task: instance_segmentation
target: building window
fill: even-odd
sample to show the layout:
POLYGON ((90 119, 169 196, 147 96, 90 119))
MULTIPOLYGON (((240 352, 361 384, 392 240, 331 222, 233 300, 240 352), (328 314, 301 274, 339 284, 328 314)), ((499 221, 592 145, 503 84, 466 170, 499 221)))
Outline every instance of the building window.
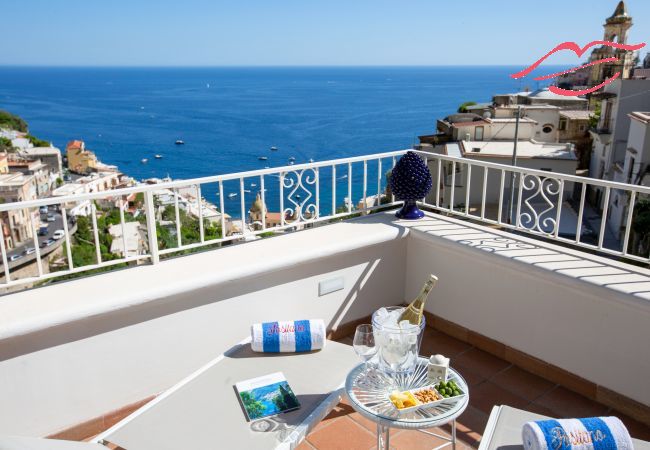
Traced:
POLYGON ((480 141, 484 140, 483 139, 484 133, 484 127, 482 126, 478 126, 476 127, 475 128, 475 140, 480 141))
POLYGON ((547 124, 543 125, 542 131, 547 134, 552 132, 553 130, 553 126, 550 124, 547 124))
POLYGON ((586 125, 584 124, 580 124, 579 126, 579 130, 580 132, 584 132, 586 129, 586 125))
POLYGON ((567 127, 567 120, 565 119, 560 119, 559 126, 559 130, 561 131, 565 131, 567 127))

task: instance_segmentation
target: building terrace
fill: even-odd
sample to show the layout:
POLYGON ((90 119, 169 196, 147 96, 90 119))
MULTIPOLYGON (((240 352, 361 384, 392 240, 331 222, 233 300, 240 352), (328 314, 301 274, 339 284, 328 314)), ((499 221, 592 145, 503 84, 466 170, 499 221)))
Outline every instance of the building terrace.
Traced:
MULTIPOLYGON (((385 172, 403 152, 382 154, 141 187, 0 206, 0 210, 37 208, 43 203, 66 204, 110 196, 114 199, 143 191, 149 250, 136 258, 145 264, 10 294, 0 299, 0 371, 7 382, 1 384, 0 433, 78 439, 91 438, 248 335, 250 323, 281 318, 323 317, 333 338, 349 344, 351 331, 377 308, 413 298, 428 273, 436 273, 441 280, 426 308, 428 325, 421 353, 442 352, 470 383, 470 406, 458 421, 462 444, 476 448, 492 404, 508 404, 558 417, 610 414, 621 416, 634 436, 647 440, 650 415, 648 342, 650 313, 650 273, 647 255, 635 255, 629 238, 620 249, 606 247, 601 237, 594 243, 584 242, 580 225, 573 237, 560 236, 558 222, 549 229, 538 229, 540 219, 560 217, 565 204, 550 196, 551 211, 526 209, 522 194, 515 197, 516 221, 506 221, 504 180, 515 173, 518 193, 531 181, 555 180, 566 190, 595 183, 606 190, 625 189, 637 197, 650 193, 648 188, 420 152, 439 179, 448 166, 470 165, 475 174, 485 170, 485 183, 471 183, 484 194, 493 171, 501 188, 499 216, 489 217, 480 202, 458 207, 439 193, 449 187, 439 183, 421 206, 428 210, 423 220, 397 221, 391 211, 397 204, 385 190, 385 172), (262 203, 271 202, 271 174, 280 175, 280 200, 284 207, 295 203, 303 210, 314 203, 311 215, 295 214, 296 222, 248 231, 249 237, 274 231, 275 236, 228 246, 246 236, 228 236, 214 241, 183 242, 175 249, 159 249, 155 238, 154 189, 196 186, 242 180, 261 180, 262 203), (385 204, 363 209, 337 210, 337 199, 345 194, 350 198, 385 195, 385 204), (312 196, 296 200, 283 180, 293 175, 312 196), (335 278, 343 279, 343 289, 319 296, 319 283, 335 278), (322 187, 344 174, 351 175, 335 186, 340 192, 326 199, 322 187), (161 259, 168 254, 218 244, 222 247, 175 258, 161 259), (524 212, 538 219, 531 225, 524 220, 524 212), (307 184, 305 174, 315 175, 315 184, 307 184)), ((301 448, 370 448, 373 441, 369 426, 345 401, 311 431, 301 448)), ((410 449, 436 442, 404 430, 394 434, 393 446, 410 449)), ((5 285, 40 282, 57 277, 48 273, 35 280, 14 279, 10 275, 5 285)), ((97 269, 110 261, 87 267, 70 266, 62 275, 97 269)), ((584 189, 577 191, 580 220, 584 214, 584 189)), ((129 256, 115 261, 122 264, 135 261, 129 256)), ((239 218, 248 217, 242 204, 239 218)))

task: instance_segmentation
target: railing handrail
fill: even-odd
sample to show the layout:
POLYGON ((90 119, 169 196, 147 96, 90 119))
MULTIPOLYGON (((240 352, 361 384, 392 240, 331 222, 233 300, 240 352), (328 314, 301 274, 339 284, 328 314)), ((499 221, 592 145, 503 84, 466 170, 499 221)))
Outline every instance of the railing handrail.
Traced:
POLYGON ((403 155, 408 149, 388 152, 315 162, 298 164, 287 166, 282 166, 216 175, 187 179, 182 179, 152 184, 140 184, 131 187, 62 196, 54 196, 19 202, 12 202, 0 204, 0 212, 11 210, 77 202, 123 196, 136 193, 151 192, 159 190, 190 186, 200 184, 214 183, 279 173, 284 172, 346 164, 403 155))
MULTIPOLYGON (((65 195, 66 196, 54 196, 19 202, 11 202, 0 204, 0 212, 11 210, 77 202, 123 196, 127 195, 188 186, 199 184, 213 183, 291 171, 302 170, 308 168, 325 167, 381 158, 385 158, 402 155, 410 149, 401 150, 367 155, 286 166, 282 166, 194 178, 176 180, 152 184, 140 184, 135 186, 104 191, 65 195)), ((555 172, 551 172, 511 165, 478 160, 470 158, 451 156, 419 150, 410 150, 425 157, 457 162, 513 172, 531 174, 542 176, 557 178, 572 182, 592 184, 598 186, 624 190, 634 190, 640 193, 650 194, 650 187, 643 186, 555 172)))
POLYGON ((650 187, 598 179, 594 178, 560 173, 541 170, 479 160, 471 158, 450 156, 418 150, 413 151, 428 158, 439 159, 452 162, 455 161, 464 164, 476 165, 498 170, 505 170, 511 172, 522 173, 560 179, 571 182, 582 183, 586 183, 603 187, 609 187, 613 189, 632 190, 642 193, 650 194, 650 187))
MULTIPOLYGON (((0 238, 0 254, 5 280, 0 287, 45 280, 71 274, 147 259, 156 265, 162 255, 238 240, 268 232, 280 232, 399 205, 394 198, 386 197, 384 172, 396 164, 397 158, 410 150, 426 159, 435 183, 430 195, 419 203, 435 211, 456 215, 520 232, 525 232, 610 255, 647 263, 649 257, 637 254, 646 250, 632 232, 635 202, 641 194, 650 196, 650 187, 534 169, 465 157, 451 156, 419 150, 405 149, 395 151, 268 168, 150 184, 141 184, 131 187, 0 204, 0 211, 27 210, 37 264, 38 275, 13 280, 5 240, 0 238), (31 212, 35 207, 59 205, 63 222, 68 268, 60 272, 44 273, 36 224, 39 217, 31 212), (123 240, 122 257, 103 260, 97 220, 98 208, 91 202, 87 211, 85 201, 108 199, 118 208, 123 240), (79 268, 74 263, 71 250, 71 233, 66 220, 72 204, 82 205, 92 227, 96 257, 96 263, 87 263, 87 257, 79 268), (125 196, 142 193, 145 201, 139 206, 145 213, 148 245, 130 256, 125 233, 125 196), (155 196, 166 190, 173 192, 174 231, 175 245, 159 239, 158 220, 163 206, 155 204, 155 196), (590 243, 594 233, 587 240, 581 240, 585 213, 593 214, 585 204, 587 187, 602 191, 595 196, 604 210, 595 212, 601 219, 597 244, 590 243), (220 217, 211 223, 220 222, 220 230, 206 235, 203 215, 202 188, 206 184, 216 184, 220 217), (280 222, 268 225, 265 214, 258 220, 253 214, 268 210, 266 175, 276 176, 279 182, 273 182, 279 193, 280 222), (611 195, 630 205, 625 213, 617 209, 617 218, 625 214, 625 229, 613 231, 620 237, 609 235, 605 241, 611 195), (227 195, 240 195, 235 211, 242 219, 226 223, 227 209, 224 205, 224 182, 239 181, 239 191, 227 195), (195 202, 198 206, 198 238, 183 236, 180 215, 181 206, 191 215, 195 202), (244 182, 258 179, 261 210, 249 211, 246 203, 244 182), (347 177, 345 212, 340 212, 337 198, 337 181, 347 177), (578 214, 573 233, 566 233, 566 220, 561 217, 566 208, 578 214), (180 204, 179 188, 195 189, 189 208, 180 204), (322 186, 331 186, 331 204, 324 205, 319 193, 322 186), (488 195, 488 177, 493 173, 501 180, 494 182, 488 195), (578 206, 563 206, 571 194, 578 206), (487 207, 499 207, 495 220, 487 207), (630 249, 631 235, 635 237, 635 255, 630 249), (537 198, 543 209, 539 210, 530 201, 537 198), (510 180, 509 202, 505 184, 507 176, 510 180), (617 190, 627 193, 627 198, 613 193, 617 190), (448 166, 452 168, 450 180, 446 180, 448 166), (307 192, 302 197, 296 193, 300 189, 307 192), (389 158, 392 164, 381 165, 389 158)), ((596 229, 587 219, 587 228, 596 229)))

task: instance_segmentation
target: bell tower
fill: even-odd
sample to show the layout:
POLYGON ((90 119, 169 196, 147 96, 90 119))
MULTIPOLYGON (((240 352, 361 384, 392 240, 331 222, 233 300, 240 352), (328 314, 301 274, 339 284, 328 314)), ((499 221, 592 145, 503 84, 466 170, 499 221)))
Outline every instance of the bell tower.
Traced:
MULTIPOLYGON (((611 77, 621 71, 620 79, 626 79, 630 77, 635 63, 635 52, 626 50, 614 48, 610 46, 603 45, 594 49, 591 54, 589 60, 591 62, 611 57, 615 57, 619 60, 595 65, 590 68, 588 84, 594 86, 602 82, 607 78, 611 77)), ((603 40, 622 44, 626 44, 628 31, 632 26, 632 17, 628 15, 625 3, 621 0, 618 4, 613 14, 607 18, 604 26, 604 36, 603 40)))
POLYGON ((612 16, 606 19, 606 23, 604 25, 604 40, 607 41, 623 44, 627 44, 627 34, 632 25, 632 18, 628 15, 624 1, 620 0, 612 16))

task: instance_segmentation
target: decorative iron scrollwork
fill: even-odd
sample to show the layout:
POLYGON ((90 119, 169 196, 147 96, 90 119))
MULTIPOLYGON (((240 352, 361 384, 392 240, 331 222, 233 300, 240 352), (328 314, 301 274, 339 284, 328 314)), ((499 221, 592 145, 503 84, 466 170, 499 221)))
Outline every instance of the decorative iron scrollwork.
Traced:
POLYGON ((281 181, 284 189, 289 191, 285 198, 293 205, 284 208, 282 212, 285 217, 285 222, 290 223, 301 222, 311 220, 317 218, 318 212, 314 190, 318 179, 318 175, 317 168, 304 168, 306 169, 286 172, 282 175, 281 181))
POLYGON ((522 181, 521 197, 519 200, 521 207, 521 211, 518 218, 518 226, 532 232, 551 235, 554 234, 558 225, 555 215, 557 212, 557 208, 561 207, 561 200, 560 196, 561 186, 561 181, 555 178, 543 177, 533 174, 523 174, 522 181), (557 199, 555 202, 551 199, 554 197, 557 199))

